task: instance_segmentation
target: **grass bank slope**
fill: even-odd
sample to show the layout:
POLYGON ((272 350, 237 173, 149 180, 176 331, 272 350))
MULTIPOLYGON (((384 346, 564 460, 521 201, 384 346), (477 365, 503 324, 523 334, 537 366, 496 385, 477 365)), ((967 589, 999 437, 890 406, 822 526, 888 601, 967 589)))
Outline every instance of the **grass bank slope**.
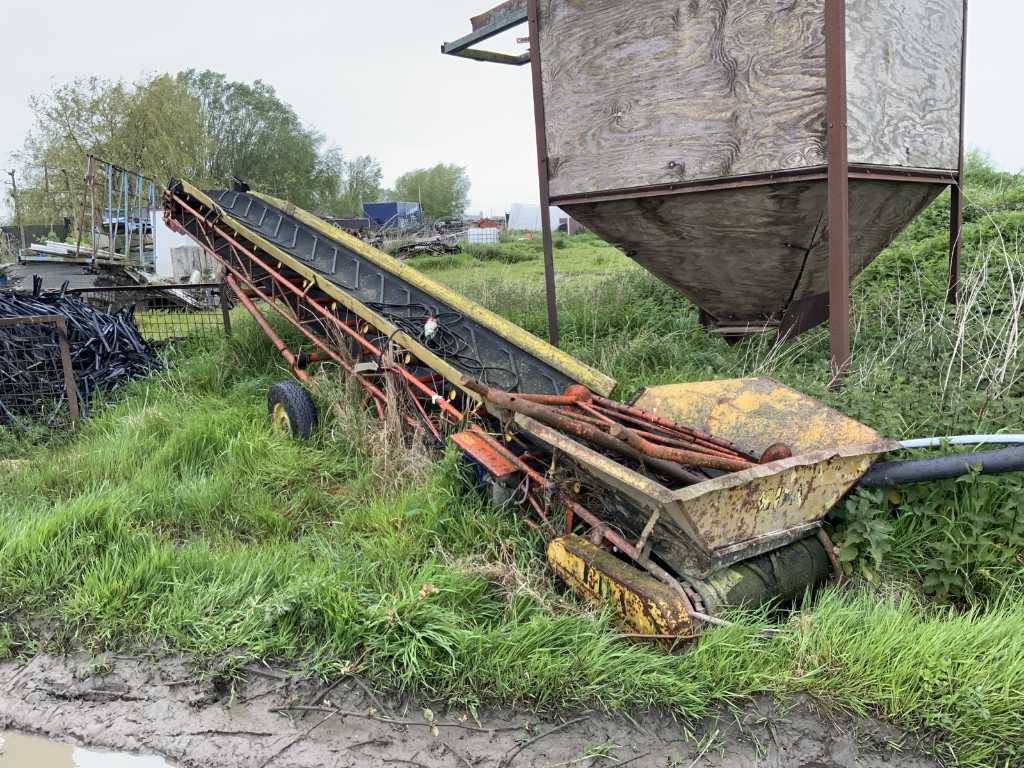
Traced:
MULTIPOLYGON (((1024 757, 1024 602, 1019 591, 1022 484, 1008 479, 995 486, 979 478, 894 497, 855 496, 839 512, 837 534, 858 586, 828 592, 780 621, 778 633, 762 637, 763 616, 741 616, 737 627, 712 630, 689 652, 674 654, 624 641, 608 620, 571 600, 546 574, 539 540, 468 488, 454 454, 427 468, 383 466, 356 414, 326 381, 320 388, 322 405, 337 417, 308 445, 271 435, 265 420, 265 389, 286 376, 271 346, 251 323, 241 322, 233 338, 179 349, 165 372, 129 386, 71 437, 6 431, 0 439, 0 654, 31 654, 43 638, 58 647, 163 647, 211 658, 227 669, 257 658, 284 660, 330 676, 353 665, 375 684, 472 706, 487 701, 552 707, 595 706, 624 710, 660 705, 689 716, 760 691, 781 695, 803 691, 924 731, 938 753, 962 765, 1018 764, 1024 757), (981 558, 980 544, 996 542, 981 558)), ((566 240, 557 252, 566 343, 572 352, 621 379, 623 392, 637 385, 768 372, 894 435, 1015 428, 1024 404, 1012 309, 1007 303, 1024 282, 1015 241, 1024 217, 1024 192, 1017 181, 993 174, 975 180, 970 193, 988 209, 973 208, 967 233, 967 302, 958 310, 943 305, 944 267, 941 200, 856 283, 856 362, 848 389, 834 396, 823 387, 828 341, 820 330, 781 347, 756 339, 731 348, 700 331, 693 307, 641 271, 614 249, 589 237, 566 240)), ((439 278, 468 291, 535 332, 543 332, 543 306, 535 244, 511 244, 529 257, 506 258, 503 245, 485 253, 419 263, 439 278)))

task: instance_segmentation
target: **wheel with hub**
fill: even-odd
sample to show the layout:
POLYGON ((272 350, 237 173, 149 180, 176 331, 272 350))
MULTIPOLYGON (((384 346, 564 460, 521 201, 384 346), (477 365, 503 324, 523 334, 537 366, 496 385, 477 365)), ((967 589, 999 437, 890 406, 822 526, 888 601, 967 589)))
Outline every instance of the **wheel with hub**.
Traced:
POLYGON ((305 439, 310 438, 316 426, 318 418, 317 408, 308 391, 295 381, 284 381, 273 385, 268 392, 268 411, 274 431, 284 435, 305 439))

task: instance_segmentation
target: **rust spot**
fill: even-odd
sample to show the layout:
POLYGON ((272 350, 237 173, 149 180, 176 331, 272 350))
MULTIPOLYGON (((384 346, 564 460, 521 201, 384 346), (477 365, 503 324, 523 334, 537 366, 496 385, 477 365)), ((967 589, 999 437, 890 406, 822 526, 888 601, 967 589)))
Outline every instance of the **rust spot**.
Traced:
POLYGON ((763 453, 759 461, 760 464, 766 464, 775 461, 793 457, 793 451, 789 446, 783 443, 775 443, 767 448, 763 453))
POLYGON ((586 386, 579 384, 573 384, 566 388, 563 394, 567 397, 569 397, 578 402, 591 402, 593 398, 593 394, 586 386))

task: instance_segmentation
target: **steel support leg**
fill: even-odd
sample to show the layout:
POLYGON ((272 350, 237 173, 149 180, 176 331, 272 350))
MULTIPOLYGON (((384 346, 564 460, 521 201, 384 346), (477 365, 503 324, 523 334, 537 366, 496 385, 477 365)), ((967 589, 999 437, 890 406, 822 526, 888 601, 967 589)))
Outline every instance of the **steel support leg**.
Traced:
POLYGON ((962 209, 963 195, 959 182, 951 187, 950 218, 949 271, 946 299, 948 304, 956 306, 959 302, 961 241, 963 222, 963 213, 962 209))
POLYGON ((850 359, 850 307, 849 296, 850 276, 849 253, 849 169, 847 116, 845 0, 826 0, 826 74, 828 141, 829 312, 831 335, 831 387, 839 389, 848 370, 850 359))
POLYGON ((549 343, 558 348, 560 339, 553 257, 553 245, 550 221, 550 198, 548 157, 546 137, 546 121, 540 57, 539 10, 538 0, 528 0, 528 19, 530 46, 530 56, 533 90, 540 198, 541 220, 544 253, 545 281, 549 343))

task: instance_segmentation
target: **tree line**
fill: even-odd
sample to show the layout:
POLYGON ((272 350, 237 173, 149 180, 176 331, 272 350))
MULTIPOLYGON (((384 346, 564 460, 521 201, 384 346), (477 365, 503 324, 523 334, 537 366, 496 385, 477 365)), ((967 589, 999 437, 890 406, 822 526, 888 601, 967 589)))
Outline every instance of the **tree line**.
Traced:
POLYGON ((219 72, 188 70, 173 75, 161 74, 133 83, 91 77, 62 84, 29 99, 34 120, 22 151, 16 154, 19 206, 23 221, 53 222, 71 210, 89 154, 165 183, 172 178, 185 178, 200 186, 222 187, 238 177, 257 189, 288 200, 318 214, 337 217, 359 216, 362 203, 389 198, 420 202, 427 216, 459 215, 467 209, 470 184, 464 168, 444 163, 399 175, 393 189, 384 189, 380 161, 369 155, 346 156, 339 147, 329 144, 323 133, 303 123, 292 107, 282 101, 271 85, 259 80, 252 83, 232 81, 219 72))

